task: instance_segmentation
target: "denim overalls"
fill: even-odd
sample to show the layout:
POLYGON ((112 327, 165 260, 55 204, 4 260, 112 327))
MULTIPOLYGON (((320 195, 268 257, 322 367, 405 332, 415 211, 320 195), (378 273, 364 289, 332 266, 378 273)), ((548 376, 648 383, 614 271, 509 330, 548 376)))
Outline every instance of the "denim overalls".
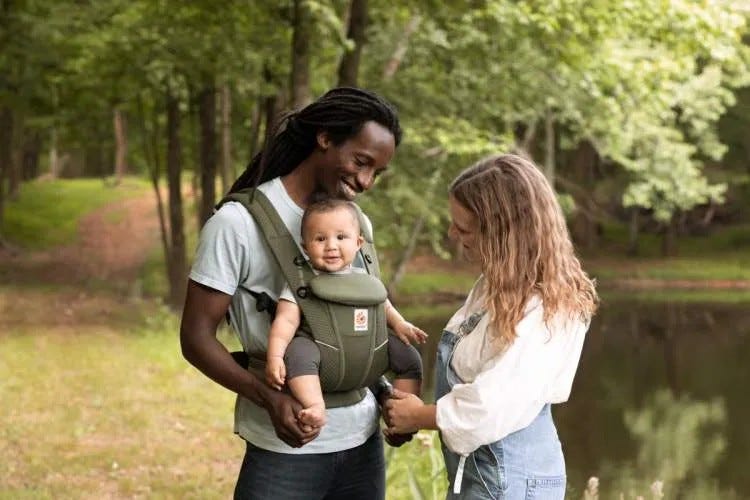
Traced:
MULTIPOLYGON (((566 481, 564 460, 561 447, 551 415, 550 405, 546 404, 536 418, 526 427, 488 445, 483 445, 465 458, 451 451, 443 443, 442 450, 450 483, 447 498, 520 500, 525 499, 555 500, 564 498, 566 481)), ((454 384, 462 382, 450 366, 450 361, 460 336, 446 330, 442 334, 438 347, 436 369, 436 400, 449 392, 454 384)), ((481 316, 480 312, 466 319, 458 330, 471 331, 481 316)))

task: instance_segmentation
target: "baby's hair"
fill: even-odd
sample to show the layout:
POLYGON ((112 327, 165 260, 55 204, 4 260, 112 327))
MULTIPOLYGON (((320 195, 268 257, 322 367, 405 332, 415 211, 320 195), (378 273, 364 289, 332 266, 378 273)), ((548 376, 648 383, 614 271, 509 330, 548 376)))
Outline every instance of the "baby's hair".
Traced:
POLYGON ((342 208, 349 211, 356 227, 356 233, 360 234, 359 215, 358 210, 351 201, 334 198, 325 198, 312 203, 306 208, 301 221, 301 236, 304 241, 306 227, 311 215, 316 214, 329 213, 342 208))

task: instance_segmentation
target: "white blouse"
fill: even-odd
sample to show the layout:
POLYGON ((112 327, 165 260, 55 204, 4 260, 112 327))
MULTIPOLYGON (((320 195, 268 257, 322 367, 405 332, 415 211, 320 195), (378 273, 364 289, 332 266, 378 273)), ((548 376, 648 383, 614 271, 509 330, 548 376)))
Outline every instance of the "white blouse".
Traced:
MULTIPOLYGON (((529 425, 547 403, 561 403, 567 401, 578 364, 588 323, 565 314, 558 314, 545 324, 543 320, 544 309, 539 297, 533 297, 526 306, 525 315, 516 327, 517 339, 506 349, 498 353, 489 343, 489 314, 485 314, 470 332, 462 332, 451 361, 451 366, 464 383, 454 385, 451 391, 437 401, 436 421, 443 440, 449 449, 462 455, 469 454, 482 445, 494 442, 529 425)), ((476 312, 472 296, 481 285, 481 278, 464 305, 449 321, 446 330, 459 334, 458 327, 467 317, 476 312)))

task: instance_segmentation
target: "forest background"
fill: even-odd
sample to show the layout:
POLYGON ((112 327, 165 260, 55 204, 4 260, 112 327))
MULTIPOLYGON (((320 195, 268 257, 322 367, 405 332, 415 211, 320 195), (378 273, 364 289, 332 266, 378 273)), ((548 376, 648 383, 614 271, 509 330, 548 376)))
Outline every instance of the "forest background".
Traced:
MULTIPOLYGON (((397 106, 406 134, 388 172, 361 202, 373 222, 391 294, 418 316, 441 303, 451 307, 470 286, 474 272, 455 261, 445 236, 448 220, 445 196, 448 183, 462 169, 488 153, 515 150, 532 156, 556 189, 580 255, 607 298, 630 294, 681 297, 686 290, 704 300, 750 301, 750 2, 725 0, 400 1, 334 0, 240 1, 0 0, 0 260, 3 360, 3 397, 21 397, 36 377, 26 371, 36 349, 49 349, 51 368, 80 375, 70 356, 108 360, 110 341, 72 349, 59 323, 77 332, 113 327, 103 338, 119 343, 129 334, 137 340, 116 364, 126 371, 141 359, 159 360, 163 368, 152 382, 171 387, 178 407, 189 389, 204 395, 167 426, 184 438, 186 426, 199 433, 217 393, 181 364, 172 344, 197 231, 285 110, 299 108, 335 85, 363 86, 383 94, 397 106), (175 387, 167 380, 176 373, 186 378, 175 387)), ((216 473, 229 485, 239 452, 217 465, 182 464, 177 472, 163 469, 161 456, 184 462, 174 441, 166 441, 146 457, 132 457, 129 477, 120 462, 105 458, 106 481, 92 474, 113 448, 113 428, 99 428, 101 441, 79 443, 94 424, 74 423, 110 408, 101 394, 64 418, 39 403, 42 396, 27 395, 7 423, 0 450, 22 453, 0 476, 0 496, 51 492, 63 483, 73 497, 83 489, 118 496, 203 494, 216 473), (32 414, 77 442, 60 440, 60 455, 73 446, 74 473, 53 472, 42 464, 46 455, 41 446, 20 452, 20 444, 37 422, 32 414), (189 481, 178 492, 165 476, 189 481)), ((218 441, 224 441, 230 404, 209 415, 218 441)), ((410 474, 397 495, 426 495, 424 479, 410 474)), ((731 491, 750 487, 730 474, 719 481, 731 491)), ((651 474, 684 480, 688 471, 651 474)), ((119 383, 94 370, 99 384, 119 383)), ((92 380, 82 376, 77 387, 80 393, 92 380)), ((225 451, 213 441, 206 453, 225 451)), ((440 469, 434 455, 425 467, 440 469)), ((132 438, 133 451, 144 441, 132 438)))

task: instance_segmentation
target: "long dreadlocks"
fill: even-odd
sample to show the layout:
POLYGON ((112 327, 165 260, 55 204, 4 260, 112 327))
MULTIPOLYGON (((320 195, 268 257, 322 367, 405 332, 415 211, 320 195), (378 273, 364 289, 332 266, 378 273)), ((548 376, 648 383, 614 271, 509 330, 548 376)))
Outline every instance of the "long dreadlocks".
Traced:
POLYGON ((315 101, 299 111, 286 114, 280 121, 268 139, 262 151, 255 155, 245 170, 233 184, 230 193, 249 187, 256 187, 260 184, 274 178, 288 174, 313 152, 317 143, 317 133, 326 132, 333 144, 339 145, 359 133, 366 122, 374 121, 385 127, 393 134, 396 146, 400 143, 402 133, 395 108, 387 101, 373 92, 351 87, 339 87, 331 90, 315 101))

